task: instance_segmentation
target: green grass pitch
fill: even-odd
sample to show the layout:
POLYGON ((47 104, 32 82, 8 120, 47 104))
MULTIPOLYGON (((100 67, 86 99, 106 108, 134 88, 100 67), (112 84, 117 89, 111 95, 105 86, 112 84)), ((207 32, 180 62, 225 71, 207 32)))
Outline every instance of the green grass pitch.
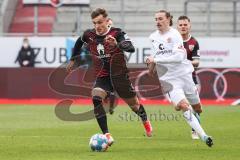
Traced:
MULTIPOLYGON (((150 138, 144 137, 144 133, 142 125, 127 106, 118 106, 115 110, 114 115, 108 115, 108 123, 110 131, 115 139, 115 143, 105 152, 100 153, 91 151, 88 145, 90 137, 96 133, 101 133, 95 120, 80 122, 68 122, 59 120, 54 113, 54 107, 49 105, 44 106, 38 105, 0 105, 0 160, 122 160, 194 160, 240 160, 240 107, 217 107, 212 106, 204 107, 204 112, 201 116, 201 122, 206 132, 214 138, 214 145, 211 149, 200 140, 192 140, 190 136, 190 128, 184 120, 180 112, 175 112, 172 106, 146 106, 146 109, 152 121, 154 129, 154 136, 150 138)), ((79 113, 90 109, 92 106, 84 107, 72 107, 72 112, 79 113)))

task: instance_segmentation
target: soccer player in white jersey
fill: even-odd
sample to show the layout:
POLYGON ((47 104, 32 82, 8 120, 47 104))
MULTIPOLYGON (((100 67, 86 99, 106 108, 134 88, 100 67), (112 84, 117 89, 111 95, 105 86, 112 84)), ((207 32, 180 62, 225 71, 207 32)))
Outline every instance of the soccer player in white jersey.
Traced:
MULTIPOLYGON (((180 16, 177 21, 177 28, 183 39, 184 48, 185 48, 187 55, 187 59, 190 60, 194 68, 192 75, 193 80, 196 86, 199 87, 199 83, 197 79, 197 76, 196 71, 198 67, 200 62, 199 45, 199 44, 195 37, 194 37, 190 34, 191 28, 191 24, 190 19, 186 16, 180 16)), ((200 113, 202 113, 202 108, 201 103, 196 103, 198 104, 192 103, 190 103, 194 111, 194 114, 198 119, 200 123, 200 113)), ((195 130, 193 128, 191 132, 192 139, 199 139, 199 137, 195 130)))
POLYGON ((153 55, 146 58, 145 62, 149 65, 149 74, 153 73, 154 68, 156 69, 163 91, 168 97, 177 110, 183 112, 183 116, 188 124, 196 131, 201 139, 210 147, 213 145, 213 141, 211 137, 207 135, 199 123, 192 111, 192 108, 190 104, 195 104, 200 102, 199 96, 197 93, 197 89, 192 79, 192 73, 194 69, 191 63, 191 61, 187 60, 187 56, 186 51, 183 46, 183 40, 180 34, 176 29, 172 28, 172 17, 169 12, 164 10, 159 10, 155 15, 155 19, 157 27, 157 30, 150 35, 150 39, 153 47, 153 55))

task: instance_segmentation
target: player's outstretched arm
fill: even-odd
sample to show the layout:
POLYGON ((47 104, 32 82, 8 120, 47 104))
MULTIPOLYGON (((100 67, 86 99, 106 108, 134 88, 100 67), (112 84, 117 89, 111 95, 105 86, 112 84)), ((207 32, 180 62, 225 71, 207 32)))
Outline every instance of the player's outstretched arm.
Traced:
POLYGON ((152 76, 154 75, 156 71, 155 68, 156 63, 154 62, 154 58, 151 56, 147 57, 146 58, 145 63, 147 64, 149 72, 149 75, 152 76))
POLYGON ((149 74, 150 76, 154 76, 154 75, 156 71, 155 66, 157 64, 153 63, 150 63, 146 66, 148 66, 149 74))
POLYGON ((84 43, 81 37, 79 37, 76 42, 74 46, 73 50, 69 63, 67 65, 66 69, 67 73, 70 73, 73 69, 76 58, 81 54, 81 49, 84 43))
POLYGON ((66 68, 67 73, 70 73, 73 69, 74 64, 74 60, 70 60, 66 68))

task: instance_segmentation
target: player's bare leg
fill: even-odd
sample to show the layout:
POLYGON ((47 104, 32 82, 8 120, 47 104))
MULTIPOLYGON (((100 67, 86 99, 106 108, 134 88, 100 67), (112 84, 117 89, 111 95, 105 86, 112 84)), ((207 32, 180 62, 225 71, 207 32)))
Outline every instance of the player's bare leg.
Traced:
POLYGON ((147 117, 146 111, 145 110, 142 104, 140 104, 138 99, 137 96, 132 97, 134 98, 123 98, 126 103, 130 106, 133 111, 134 112, 140 117, 143 123, 145 130, 147 136, 150 137, 152 136, 152 130, 153 130, 150 122, 147 117))

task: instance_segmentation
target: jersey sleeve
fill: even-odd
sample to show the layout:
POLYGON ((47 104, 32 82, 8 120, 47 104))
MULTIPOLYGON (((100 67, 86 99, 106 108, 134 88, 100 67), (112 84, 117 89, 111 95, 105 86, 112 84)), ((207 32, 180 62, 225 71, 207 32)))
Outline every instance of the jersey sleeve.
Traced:
POLYGON ((117 34, 116 37, 117 42, 126 41, 124 40, 129 40, 130 42, 130 39, 125 32, 120 29, 119 29, 117 34))
POLYGON ((173 52, 178 51, 179 51, 180 48, 181 50, 184 49, 183 44, 183 40, 179 32, 177 30, 175 33, 174 31, 173 45, 173 52))
POLYGON ((185 47, 184 49, 183 41, 182 37, 178 31, 177 30, 174 34, 173 44, 173 48, 172 52, 175 54, 180 54, 187 55, 186 52, 185 47))
POLYGON ((74 47, 72 51, 72 54, 70 60, 75 60, 77 56, 81 54, 81 49, 84 43, 84 40, 83 42, 82 37, 79 37, 75 43, 74 47))
POLYGON ((75 60, 77 57, 78 56, 81 54, 81 49, 84 43, 88 43, 87 32, 86 30, 81 37, 79 37, 75 43, 74 47, 72 51, 72 54, 70 60, 75 60))
POLYGON ((200 57, 199 48, 199 44, 196 40, 196 43, 193 50, 192 51, 192 58, 195 59, 199 59, 200 57))
POLYGON ((88 43, 89 39, 88 32, 89 34, 89 30, 86 30, 81 37, 81 39, 84 43, 88 43))
POLYGON ((149 37, 150 44, 151 42, 151 47, 153 51, 152 53, 151 51, 151 55, 154 56, 155 54, 156 52, 157 54, 158 48, 158 44, 154 42, 156 41, 154 39, 151 34, 149 37))
POLYGON ((116 37, 116 38, 118 45, 119 48, 124 51, 129 52, 135 52, 135 49, 132 43, 132 42, 125 32, 124 32, 121 30, 120 29, 116 37))

